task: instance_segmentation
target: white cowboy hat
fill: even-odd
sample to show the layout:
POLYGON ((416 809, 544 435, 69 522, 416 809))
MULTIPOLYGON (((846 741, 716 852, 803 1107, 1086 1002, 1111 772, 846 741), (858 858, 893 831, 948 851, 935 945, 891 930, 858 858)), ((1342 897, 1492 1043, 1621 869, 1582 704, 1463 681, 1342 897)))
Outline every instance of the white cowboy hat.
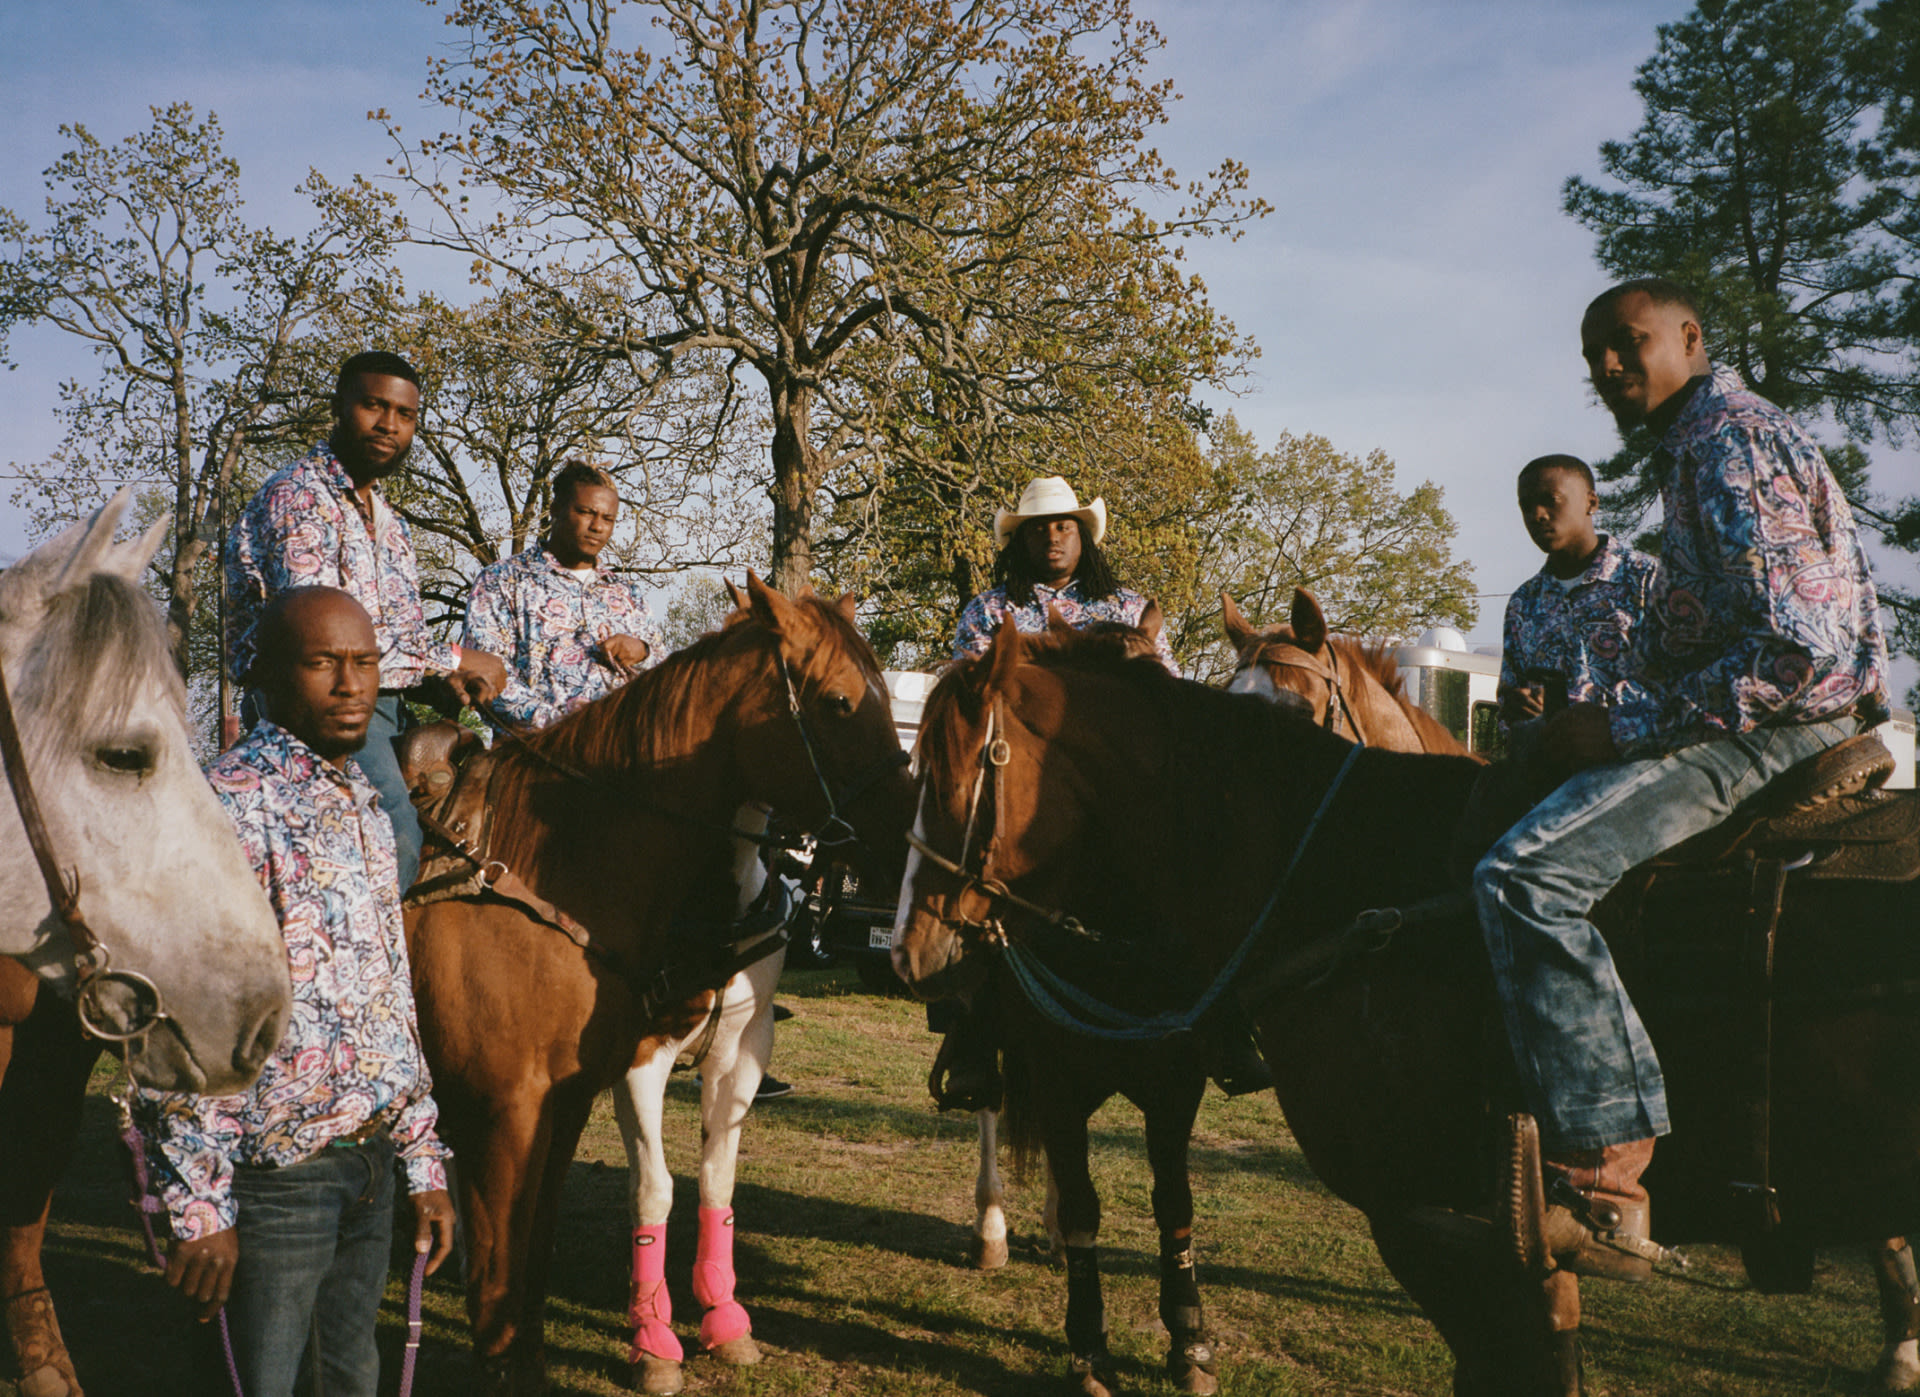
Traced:
POLYGON ((1081 506, 1074 491, 1061 476, 1035 478, 1026 487, 1015 510, 996 510, 994 525, 997 547, 1004 548, 1020 525, 1029 519, 1070 515, 1082 520, 1090 532, 1092 543, 1097 546, 1103 539, 1106 526, 1106 510, 1103 498, 1096 498, 1087 506, 1081 506))

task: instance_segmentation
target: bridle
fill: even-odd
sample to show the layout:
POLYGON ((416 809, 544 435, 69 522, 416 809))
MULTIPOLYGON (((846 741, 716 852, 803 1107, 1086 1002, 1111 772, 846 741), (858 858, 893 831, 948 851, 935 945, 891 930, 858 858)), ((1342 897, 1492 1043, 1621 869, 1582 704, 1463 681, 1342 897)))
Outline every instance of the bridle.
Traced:
POLYGON ((1326 645, 1327 665, 1316 664, 1309 652, 1291 642, 1269 638, 1263 640, 1251 659, 1242 668, 1257 664, 1302 670, 1319 678, 1329 686, 1330 696, 1321 725, 1336 735, 1346 735, 1358 745, 1365 746, 1366 741, 1352 712, 1338 668, 1338 650, 1331 644, 1326 645), (1282 647, 1297 651, 1303 658, 1276 657, 1271 652, 1282 647), (1339 720, 1345 718, 1347 733, 1341 734, 1339 720))
POLYGON ((65 924, 72 947, 71 962, 76 978, 75 1000, 82 1028, 94 1037, 110 1043, 129 1043, 143 1038, 168 1017, 158 986, 138 971, 112 969, 110 952, 89 926, 79 906, 80 882, 77 870, 61 871, 27 767, 3 668, 0 668, 0 758, 4 758, 9 786, 56 916, 65 924), (131 1001, 131 1013, 115 1013, 102 996, 109 987, 116 987, 131 1001))

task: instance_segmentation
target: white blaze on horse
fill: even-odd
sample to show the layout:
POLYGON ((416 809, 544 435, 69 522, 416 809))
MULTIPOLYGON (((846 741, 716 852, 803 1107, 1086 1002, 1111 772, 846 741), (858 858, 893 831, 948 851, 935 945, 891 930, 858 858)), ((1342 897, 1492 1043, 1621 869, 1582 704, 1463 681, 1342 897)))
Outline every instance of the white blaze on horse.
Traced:
POLYGON ((113 541, 132 494, 124 488, 113 500, 0 575, 0 658, 55 878, 76 892, 82 927, 58 908, 20 812, 18 780, 0 805, 0 953, 17 958, 69 997, 82 990, 83 1017, 99 1035, 125 1041, 130 1070, 156 1088, 228 1093, 248 1085, 278 1041, 291 1007, 286 948, 269 904, 193 757, 185 723, 184 690, 167 649, 161 615, 139 581, 167 529, 163 520, 132 544, 113 541), (101 949, 87 955, 89 930, 101 949))

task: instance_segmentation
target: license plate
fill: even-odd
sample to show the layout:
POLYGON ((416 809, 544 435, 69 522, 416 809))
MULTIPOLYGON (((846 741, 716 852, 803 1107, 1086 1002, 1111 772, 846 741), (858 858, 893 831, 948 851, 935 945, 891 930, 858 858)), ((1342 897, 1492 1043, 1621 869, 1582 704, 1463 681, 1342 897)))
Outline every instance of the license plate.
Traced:
POLYGON ((869 928, 869 948, 879 950, 890 950, 892 945, 892 938, 893 932, 891 926, 878 926, 869 928))

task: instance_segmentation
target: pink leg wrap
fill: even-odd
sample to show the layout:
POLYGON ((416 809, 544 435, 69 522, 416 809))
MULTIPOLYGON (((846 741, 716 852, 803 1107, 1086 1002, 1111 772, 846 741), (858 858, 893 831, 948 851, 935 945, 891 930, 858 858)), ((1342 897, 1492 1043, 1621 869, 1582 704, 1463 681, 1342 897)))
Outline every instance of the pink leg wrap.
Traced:
POLYGON ((699 1239, 692 1281, 695 1297, 706 1309, 701 1326, 702 1344, 709 1349, 750 1334, 751 1326, 747 1313, 733 1298, 735 1276, 732 1258, 733 1212, 731 1208, 712 1209, 702 1206, 699 1210, 699 1239))
POLYGON ((672 1302, 664 1278, 666 1247, 666 1224, 637 1228, 633 1232, 632 1288, 629 1318, 634 1327, 633 1345, 629 1362, 637 1362, 643 1355, 678 1362, 683 1359, 683 1348, 670 1327, 672 1302))

